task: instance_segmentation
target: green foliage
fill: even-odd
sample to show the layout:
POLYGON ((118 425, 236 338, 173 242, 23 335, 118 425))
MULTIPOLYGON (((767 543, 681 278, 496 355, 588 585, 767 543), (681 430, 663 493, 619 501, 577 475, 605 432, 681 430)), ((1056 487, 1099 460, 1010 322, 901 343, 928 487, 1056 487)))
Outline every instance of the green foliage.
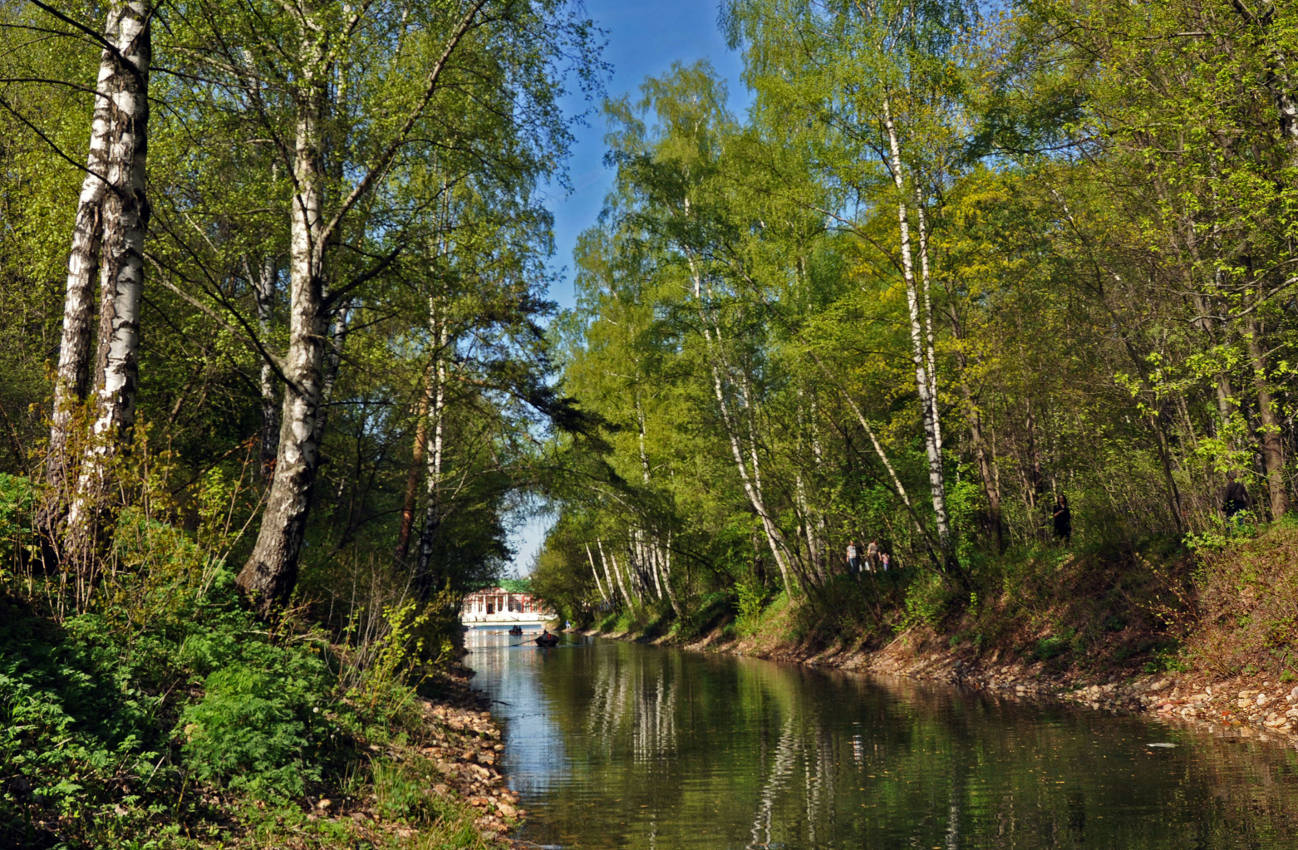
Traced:
POLYGON ((1038 640, 1033 647, 1031 653, 1032 658, 1039 661, 1049 661, 1074 651, 1075 647, 1076 632, 1070 628, 1065 628, 1058 633, 1046 636, 1038 640))
POLYGON ((13 560, 22 547, 31 544, 27 537, 30 533, 35 490, 27 478, 0 473, 0 574, 12 567, 13 560))
POLYGON ((1251 511, 1243 511, 1228 519, 1214 515, 1202 529, 1185 533, 1184 542, 1186 548, 1192 552, 1204 554, 1223 551, 1255 537, 1257 533, 1256 521, 1251 511))
POLYGON ((931 573, 923 573, 910 582, 906 589, 903 605, 904 614, 896 626, 898 632, 904 631, 915 626, 938 626, 948 613, 953 600, 951 587, 941 576, 931 573))
POLYGON ((206 783, 266 799, 297 799, 322 779, 330 745, 336 745, 342 730, 332 721, 333 680, 323 660, 306 645, 286 647, 243 641, 235 658, 207 674, 202 683, 203 698, 183 709, 176 725, 186 763, 193 776, 206 783))
POLYGON ((43 845, 57 840, 84 847, 90 834, 111 840, 147 830, 146 823, 166 809, 164 790, 175 785, 180 775, 170 761, 165 733, 154 720, 164 703, 156 682, 141 681, 131 674, 138 660, 118 646, 102 618, 84 614, 58 627, 13 602, 0 601, 0 758, 6 766, 7 780, 0 798, 0 839, 9 846, 43 845), (119 812, 123 799, 128 807, 119 812))
POLYGON ((736 634, 741 637, 746 637, 754 633, 761 624, 763 610, 767 600, 767 594, 764 588, 753 583, 740 582, 735 587, 737 598, 736 602, 737 612, 734 629, 736 634))
MULTIPOLYGON (((198 841, 218 840, 232 822, 245 823, 264 845, 281 843, 285 829, 319 835, 324 844, 349 843, 349 823, 306 822, 300 814, 307 794, 338 796, 357 782, 389 794, 383 811, 424 811, 419 835, 455 846, 481 846, 467 809, 430 793, 432 781, 407 782, 400 793, 389 775, 370 778, 363 741, 397 739, 427 721, 409 706, 416 682, 409 676, 421 646, 415 634, 428 615, 409 602, 385 611, 385 632, 364 646, 341 647, 346 663, 324 633, 286 619, 269 630, 242 607, 228 569, 179 530, 129 510, 121 515, 115 549, 118 571, 106 577, 100 609, 56 620, 32 604, 15 601, 13 577, 7 577, 0 596, 0 756, 8 775, 0 791, 0 843, 6 846, 125 847, 187 846, 180 832, 198 841), (357 687, 346 686, 337 673, 348 664, 360 670, 357 687)), ((400 771, 430 771, 432 762, 417 768, 418 754, 407 754, 400 771)))

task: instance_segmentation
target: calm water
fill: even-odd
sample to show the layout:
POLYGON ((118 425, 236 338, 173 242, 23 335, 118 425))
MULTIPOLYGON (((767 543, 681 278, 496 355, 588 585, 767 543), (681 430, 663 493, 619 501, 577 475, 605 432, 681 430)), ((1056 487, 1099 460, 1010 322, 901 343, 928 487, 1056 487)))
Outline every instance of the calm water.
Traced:
POLYGON ((999 848, 1298 848, 1298 752, 1244 740, 1194 734, 1179 728, 1059 707, 1033 707, 942 687, 869 679, 747 659, 690 653, 609 641, 570 642, 551 650, 509 646, 508 636, 472 634, 468 660, 506 729, 506 769, 530 816, 519 838, 542 845, 570 848, 999 848))

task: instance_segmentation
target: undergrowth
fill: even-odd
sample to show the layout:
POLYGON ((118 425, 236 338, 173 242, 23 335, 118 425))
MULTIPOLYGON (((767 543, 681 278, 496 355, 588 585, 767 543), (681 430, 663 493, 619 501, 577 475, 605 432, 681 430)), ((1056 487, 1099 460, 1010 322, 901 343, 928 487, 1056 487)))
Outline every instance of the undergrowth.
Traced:
POLYGON ((1184 659, 1198 669, 1220 677, 1261 674, 1286 682, 1298 680, 1298 579, 1298 521, 1287 518, 1263 531, 1255 538, 1237 535, 1221 545, 1200 552, 1200 560, 1193 580, 1197 593, 1193 628, 1183 653, 1184 659))
POLYGON ((435 765, 401 741, 416 738, 425 719, 413 707, 420 618, 411 603, 381 607, 364 641, 311 625, 301 609, 267 625, 242 606, 229 567, 194 537, 139 511, 123 511, 113 536, 112 563, 89 603, 75 611, 60 605, 58 581, 19 556, 33 551, 30 528, 31 488, 19 478, 0 479, 0 847, 57 848, 484 846, 466 806, 434 793, 435 765), (401 818, 402 833, 378 831, 351 811, 401 818), (328 799, 328 817, 316 806, 328 799))

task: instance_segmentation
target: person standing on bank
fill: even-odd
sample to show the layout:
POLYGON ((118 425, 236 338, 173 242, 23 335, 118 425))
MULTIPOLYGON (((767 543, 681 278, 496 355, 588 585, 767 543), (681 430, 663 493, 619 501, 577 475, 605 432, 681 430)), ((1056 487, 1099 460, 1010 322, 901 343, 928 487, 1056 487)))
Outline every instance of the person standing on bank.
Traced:
POLYGON ((1245 487, 1237 479, 1236 472, 1232 471, 1227 474, 1227 483, 1223 496, 1223 511, 1228 521, 1238 514, 1249 509, 1251 505, 1249 496, 1245 487))
POLYGON ((1057 497, 1052 513, 1053 526, 1055 536, 1067 544, 1071 542, 1071 513, 1066 496, 1061 493, 1057 497))
POLYGON ((866 554, 866 567, 869 572, 874 572, 879 562, 879 548, 876 540, 871 540, 867 547, 866 554))
POLYGON ((851 540, 846 548, 846 559, 850 575, 858 575, 860 572, 860 559, 857 545, 855 540, 851 540))

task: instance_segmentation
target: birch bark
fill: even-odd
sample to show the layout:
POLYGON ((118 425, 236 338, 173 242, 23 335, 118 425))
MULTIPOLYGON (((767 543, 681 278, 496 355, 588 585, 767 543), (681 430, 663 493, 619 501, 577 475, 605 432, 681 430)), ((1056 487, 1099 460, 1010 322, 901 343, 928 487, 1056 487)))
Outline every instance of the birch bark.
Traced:
MULTIPOLYGON (((703 296, 702 275, 692 254, 689 260, 695 299, 709 356, 709 366, 714 395, 717 401, 741 483, 750 504, 760 519, 768 546, 780 572, 785 591, 791 598, 794 594, 795 584, 790 568, 788 547, 782 533, 767 510, 760 482, 749 469, 741 442, 738 425, 725 391, 722 378, 723 355, 719 352, 722 341, 719 327, 709 314, 703 296)), ((755 458, 755 446, 751 456, 755 458)))
POLYGON ((256 544, 235 582, 263 616, 270 614, 286 600, 296 584, 310 499, 317 471, 321 408, 330 378, 325 369, 325 340, 331 302, 340 295, 326 290, 330 246, 353 211, 381 185, 398 154, 405 148, 442 84, 442 76, 452 55, 477 23, 487 0, 472 0, 448 30, 440 56, 428 67, 421 91, 346 194, 325 215, 326 147, 332 142, 330 85, 338 58, 349 45, 348 38, 369 7, 353 10, 350 24, 338 31, 325 4, 307 1, 295 7, 299 41, 293 90, 295 130, 292 157, 293 194, 290 206, 289 345, 284 367, 286 386, 275 469, 256 544))
POLYGON ((326 325, 323 259, 326 232, 323 214, 324 171, 323 156, 323 124, 327 113, 329 73, 323 34, 307 41, 308 58, 297 102, 293 175, 294 189, 290 212, 289 286, 290 290, 289 345, 284 364, 286 383, 282 407, 278 450, 267 502, 252 553, 237 577, 237 584, 264 616, 286 600, 295 585, 308 507, 317 469, 318 453, 316 429, 322 395, 326 325))
POLYGON ((433 549, 443 512, 443 494, 444 420, 447 379, 446 349, 449 341, 446 322, 435 299, 430 298, 430 318, 435 356, 431 377, 432 386, 428 404, 428 431, 425 452, 427 467, 425 478, 425 515, 420 537, 420 547, 415 572, 415 584, 424 599, 428 598, 434 586, 433 565, 433 549))
POLYGON ((898 192, 898 213, 903 276, 906 288, 916 386, 921 405, 932 503, 939 542, 947 568, 958 572, 947 514, 944 473, 942 465, 940 419, 934 391, 935 386, 930 366, 934 358, 931 343, 926 346, 924 328, 916 282, 899 141, 889 100, 886 96, 882 102, 885 129, 889 146, 889 157, 893 179, 898 192))
MULTIPOLYGON (((278 382, 272 364, 263 359, 259 375, 259 384, 262 420, 260 440, 260 468, 263 478, 268 480, 272 474, 276 455, 279 424, 278 399, 278 382)), ((274 258, 266 258, 259 265, 254 281, 257 324, 263 340, 270 340, 277 271, 274 258)))
MULTIPOLYGON (((88 391, 90 363, 90 346, 94 315, 94 286, 100 265, 103 219, 103 201, 107 191, 108 154, 114 114, 110 92, 119 86, 118 79, 125 72, 114 54, 106 48, 101 54, 86 171, 79 197, 69 256, 59 357, 55 382, 46 478, 52 492, 63 506, 51 505, 53 513, 61 515, 66 505, 71 469, 69 446, 76 408, 84 401, 88 391)), ((109 12, 104 34, 115 45, 118 41, 122 8, 115 5, 109 12)), ((63 517, 50 516, 56 525, 63 517)))
POLYGON ((92 334, 95 310, 94 289, 103 256, 105 201, 112 188, 110 173, 112 156, 126 153, 121 146, 124 124, 132 116, 122 111, 127 93, 134 91, 147 119, 148 10, 142 4, 134 8, 119 2, 109 8, 103 32, 109 45, 102 51, 97 77, 85 176, 80 193, 69 255, 59 356, 55 380, 46 476, 54 501, 48 505, 41 526, 51 533, 60 532, 76 469, 71 454, 79 450, 74 446, 75 412, 89 392, 92 334), (127 62, 145 62, 134 72, 127 62))
POLYGON ((605 604, 609 604, 611 601, 609 594, 605 589, 588 543, 587 542, 584 546, 594 579, 602 600, 605 604))
MULTIPOLYGON (((106 88, 96 96, 107 101, 107 132, 100 134, 101 106, 97 103, 90 161, 100 157, 96 145, 107 143, 100 165, 106 168, 106 187, 84 186, 70 266, 68 288, 70 312, 65 312, 65 340, 72 343, 66 364, 61 351, 59 385, 64 386, 65 401, 56 403, 56 419, 69 411, 67 391, 80 376, 82 352, 84 303, 78 291, 91 249, 86 240, 95 227, 92 223, 94 196, 98 195, 100 298, 91 433, 81 452, 81 466, 74 495, 67 514, 66 553, 81 574, 94 559, 95 540, 104 521, 111 463, 129 444, 135 417, 138 368, 139 312, 143 279, 143 249, 149 214, 145 177, 149 109, 148 84, 151 61, 151 5, 143 0, 132 0, 113 6, 106 29, 116 48, 113 73, 99 81, 106 88)), ((66 462, 69 418, 62 418, 62 435, 57 452, 60 466, 66 462)), ((66 477, 65 465, 55 473, 66 477)))

